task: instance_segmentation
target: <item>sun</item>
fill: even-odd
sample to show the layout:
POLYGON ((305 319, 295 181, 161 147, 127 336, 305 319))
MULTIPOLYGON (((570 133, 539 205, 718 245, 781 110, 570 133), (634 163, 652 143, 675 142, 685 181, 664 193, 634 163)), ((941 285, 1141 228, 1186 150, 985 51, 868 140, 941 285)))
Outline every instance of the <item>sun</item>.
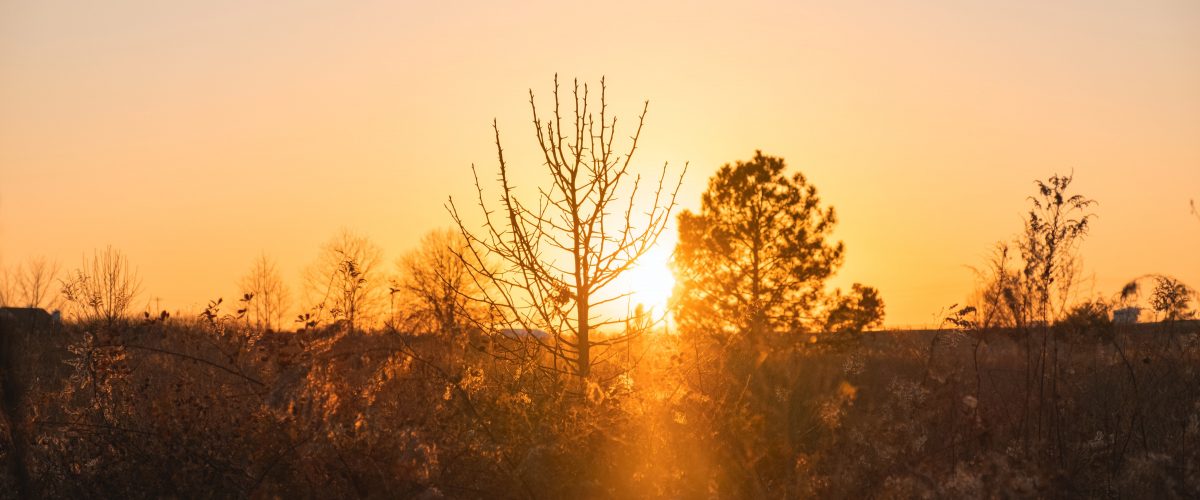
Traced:
POLYGON ((631 311, 639 304, 657 317, 667 312, 667 305, 675 284, 675 279, 669 267, 670 258, 674 245, 674 241, 660 241, 635 262, 631 269, 620 277, 620 287, 629 292, 628 305, 631 311))

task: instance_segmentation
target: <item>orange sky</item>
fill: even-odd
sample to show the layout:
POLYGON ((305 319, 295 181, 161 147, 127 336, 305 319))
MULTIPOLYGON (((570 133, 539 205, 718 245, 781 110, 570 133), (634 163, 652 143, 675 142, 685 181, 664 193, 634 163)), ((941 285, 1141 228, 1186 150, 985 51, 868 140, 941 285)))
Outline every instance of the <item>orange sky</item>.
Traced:
POLYGON ((1016 233, 1034 179, 1074 170, 1080 192, 1099 201, 1097 222, 1083 249, 1092 291, 1108 296, 1130 277, 1160 271, 1200 286, 1200 221, 1189 214, 1188 199, 1200 199, 1200 3, 1193 1, 1031 2, 690 2, 677 4, 532 2, 506 6, 493 2, 379 3, 317 2, 76 2, 0 1, 0 262, 7 266, 41 254, 75 267, 83 253, 110 243, 128 253, 144 278, 145 295, 171 308, 199 308, 208 298, 233 296, 236 281, 261 251, 273 256, 295 281, 325 241, 343 226, 365 233, 387 250, 389 261, 414 245, 426 230, 449 225, 443 202, 471 196, 470 163, 488 175, 496 169, 489 122, 497 117, 517 168, 531 174, 537 167, 526 89, 548 96, 553 73, 594 81, 607 74, 613 109, 630 121, 643 98, 652 101, 639 157, 646 169, 692 162, 681 201, 692 208, 714 169, 762 150, 802 170, 841 215, 835 234, 847 244, 846 263, 835 284, 863 281, 881 288, 892 325, 924 324, 969 292, 973 277, 967 266, 981 263, 992 243, 1016 233))

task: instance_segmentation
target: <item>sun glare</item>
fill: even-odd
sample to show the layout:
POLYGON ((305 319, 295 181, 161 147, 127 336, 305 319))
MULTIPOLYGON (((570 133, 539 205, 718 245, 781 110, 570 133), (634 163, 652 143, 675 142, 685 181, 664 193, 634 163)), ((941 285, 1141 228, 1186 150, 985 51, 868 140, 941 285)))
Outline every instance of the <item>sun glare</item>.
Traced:
POLYGON ((628 290, 630 294, 628 303, 631 310, 640 304, 648 311, 652 311, 657 316, 666 312, 667 304, 673 289, 675 281, 669 266, 670 257, 674 246, 674 241, 660 241, 637 261, 636 265, 629 272, 622 276, 622 287, 628 290))

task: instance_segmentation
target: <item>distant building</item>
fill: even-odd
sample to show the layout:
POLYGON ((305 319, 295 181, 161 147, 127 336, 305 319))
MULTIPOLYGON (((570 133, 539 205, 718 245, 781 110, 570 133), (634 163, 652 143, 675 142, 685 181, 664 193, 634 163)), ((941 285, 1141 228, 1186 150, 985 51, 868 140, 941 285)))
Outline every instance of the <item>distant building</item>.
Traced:
POLYGON ((57 319, 56 316, 40 308, 8 307, 0 307, 0 322, 11 324, 15 327, 19 326, 24 328, 39 327, 43 327, 49 325, 57 319))
POLYGON ((1141 308, 1137 307, 1127 307, 1119 309, 1113 311, 1113 322, 1116 324, 1134 324, 1138 322, 1141 311, 1141 308))

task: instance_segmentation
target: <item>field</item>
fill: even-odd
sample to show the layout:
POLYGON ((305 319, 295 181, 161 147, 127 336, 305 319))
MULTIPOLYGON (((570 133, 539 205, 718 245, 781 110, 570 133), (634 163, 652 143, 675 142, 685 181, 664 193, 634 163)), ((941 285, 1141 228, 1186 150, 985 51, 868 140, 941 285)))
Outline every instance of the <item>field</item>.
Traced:
POLYGON ((1200 323, 1184 321, 1133 325, 1093 324, 1027 329, 784 335, 738 343, 649 333, 623 352, 612 352, 589 383, 548 375, 546 358, 524 356, 524 364, 503 359, 522 339, 448 338, 383 330, 368 333, 333 327, 290 333, 256 332, 230 317, 205 320, 159 319, 117 324, 24 324, 9 317, 4 326, 6 362, 3 497, 242 497, 589 498, 750 498, 1131 497, 1182 498, 1200 495, 1200 323))

